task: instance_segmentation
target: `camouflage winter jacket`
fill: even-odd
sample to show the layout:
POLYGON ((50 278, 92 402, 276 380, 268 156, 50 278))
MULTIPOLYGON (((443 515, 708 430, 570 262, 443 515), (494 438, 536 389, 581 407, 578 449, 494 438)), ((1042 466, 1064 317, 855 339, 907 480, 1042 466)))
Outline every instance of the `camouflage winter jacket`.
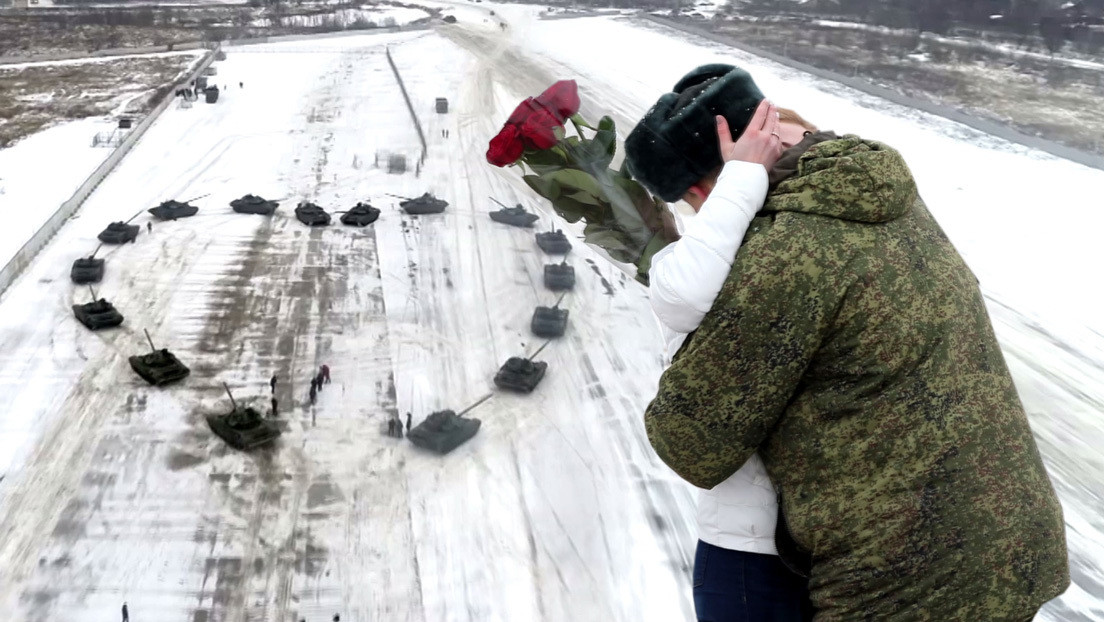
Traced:
POLYGON ((726 479, 758 449, 779 492, 786 526, 799 546, 812 553, 810 590, 818 621, 853 620, 1022 621, 1069 584, 1062 514, 987 315, 977 281, 925 207, 903 158, 884 144, 847 136, 813 145, 800 157, 794 174, 777 185, 754 220, 714 306, 662 376, 658 392, 644 416, 649 439, 662 460, 692 484, 709 489, 726 479))

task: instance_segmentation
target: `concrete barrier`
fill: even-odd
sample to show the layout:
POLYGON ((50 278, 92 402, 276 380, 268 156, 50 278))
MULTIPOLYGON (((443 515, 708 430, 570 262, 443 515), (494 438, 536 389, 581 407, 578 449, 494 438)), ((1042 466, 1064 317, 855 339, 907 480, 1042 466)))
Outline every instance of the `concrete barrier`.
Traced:
POLYGON ((398 83, 409 112, 412 118, 422 146, 422 151, 417 169, 419 176, 421 167, 427 156, 428 147, 420 121, 416 113, 404 84, 400 73, 392 58, 389 48, 385 48, 386 57, 398 83))
POLYGON ((1104 170, 1104 157, 1042 138, 1025 134, 1005 125, 968 114, 950 107, 913 98, 890 89, 875 85, 861 78, 845 76, 832 71, 821 69, 738 41, 732 37, 712 32, 706 29, 649 14, 641 14, 644 19, 729 46, 815 76, 834 81, 856 90, 957 122, 988 134, 1060 157, 1093 168, 1104 170))
POLYGON ((133 128, 122 142, 85 181, 76 191, 16 253, 0 271, 0 296, 4 293, 67 221, 140 139, 158 117, 175 99, 174 93, 176 88, 191 81, 212 63, 219 48, 217 47, 205 55, 190 74, 176 80, 163 98, 140 123, 133 128))

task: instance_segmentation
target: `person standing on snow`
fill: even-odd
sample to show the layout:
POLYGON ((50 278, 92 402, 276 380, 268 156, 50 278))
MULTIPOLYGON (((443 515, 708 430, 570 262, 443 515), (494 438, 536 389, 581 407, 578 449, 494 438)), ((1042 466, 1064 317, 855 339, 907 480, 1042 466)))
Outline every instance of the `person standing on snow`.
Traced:
POLYGON ((275 388, 277 384, 277 375, 273 374, 270 380, 270 383, 271 391, 274 395, 275 391, 275 388))
MULTIPOLYGON (((1070 584, 1062 513, 998 344, 975 277, 925 207, 903 157, 886 144, 817 131, 784 152, 771 171, 763 211, 752 220, 729 275, 697 327, 660 378, 657 394, 644 413, 646 432, 658 456, 684 479, 706 490, 720 485, 758 452, 779 495, 778 548, 786 564, 808 577, 816 619, 941 620, 1027 620, 1070 584)), ((732 66, 715 64, 694 69, 656 103, 626 139, 626 161, 633 176, 659 197, 672 202, 691 192, 707 199, 723 158, 713 132, 720 114, 737 129, 763 98, 747 73, 732 66)))
POLYGON ((312 380, 309 395, 310 402, 313 406, 316 402, 317 392, 317 386, 316 382, 312 380))
POLYGON ((410 412, 406 412, 406 431, 408 436, 411 429, 412 420, 412 416, 410 412))
POLYGON ((278 417, 278 403, 277 399, 274 395, 271 399, 272 413, 272 417, 278 417))
POLYGON ((331 382, 330 373, 330 369, 327 365, 323 364, 320 368, 320 372, 322 380, 327 384, 331 382))
POLYGON ((125 601, 122 606, 122 622, 129 622, 129 617, 127 604, 125 601))
MULTIPOLYGON (((737 251, 752 219, 762 206, 768 190, 768 173, 785 148, 799 142, 809 125, 793 112, 785 110, 787 123, 783 124, 780 110, 763 99, 735 142, 726 123, 717 125, 714 131, 724 163, 707 198, 688 192, 684 198, 698 214, 686 226, 681 238, 654 255, 649 273, 649 291, 652 308, 662 325, 669 359, 690 333, 698 327, 728 276, 737 251)), ((809 619, 813 612, 806 580, 786 567, 778 555, 774 539, 777 517, 776 494, 759 454, 754 454, 719 486, 700 492, 697 508, 698 542, 695 558, 694 602, 699 619, 714 622, 734 622, 741 619, 798 622, 809 619), (736 568, 743 568, 744 581, 731 580, 736 568), (711 572, 705 572, 707 558, 711 572)))
POLYGON ((389 417, 388 422, 388 437, 395 437, 395 420, 393 417, 389 417))
POLYGON ((149 221, 147 223, 147 233, 152 233, 152 223, 153 222, 149 221))

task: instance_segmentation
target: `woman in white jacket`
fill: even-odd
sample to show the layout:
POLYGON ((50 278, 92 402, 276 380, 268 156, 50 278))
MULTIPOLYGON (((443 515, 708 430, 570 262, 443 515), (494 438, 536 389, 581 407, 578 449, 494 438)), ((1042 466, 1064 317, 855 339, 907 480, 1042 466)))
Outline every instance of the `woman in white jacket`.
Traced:
MULTIPOLYGON (((816 129, 790 110, 780 111, 764 99, 740 139, 733 142, 725 117, 717 116, 718 139, 724 164, 717 175, 711 175, 691 187, 683 199, 697 211, 679 240, 655 254, 649 273, 651 304, 664 330, 669 360, 710 309, 728 274, 748 226, 763 204, 768 191, 768 172, 784 150, 799 142, 807 132, 816 129)), ((777 513, 776 494, 760 457, 754 454, 739 470, 713 490, 701 490, 697 511, 699 538, 694 567, 694 600, 699 622, 799 621, 813 618, 806 581, 788 570, 778 557, 774 541, 777 513)))

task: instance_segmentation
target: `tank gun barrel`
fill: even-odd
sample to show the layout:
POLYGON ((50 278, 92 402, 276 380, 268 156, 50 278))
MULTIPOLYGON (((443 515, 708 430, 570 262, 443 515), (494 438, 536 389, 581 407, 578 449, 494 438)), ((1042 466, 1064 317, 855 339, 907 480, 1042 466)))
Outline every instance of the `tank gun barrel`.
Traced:
POLYGON ((89 257, 90 258, 94 258, 101 248, 102 248, 103 244, 102 243, 98 245, 97 245, 96 249, 93 252, 89 257))
POLYGON ((564 292, 564 293, 560 295, 553 307, 553 309, 557 309, 564 298, 567 294, 567 292, 564 292))
POLYGON ((551 339, 544 341, 546 342, 531 355, 526 359, 531 362, 547 345, 551 343, 551 339))
POLYGON ((404 200, 413 200, 413 198, 394 194, 390 193, 385 193, 389 196, 390 196, 404 200))
POLYGON ((146 211, 145 209, 141 209, 128 219, 125 222, 125 224, 128 224, 133 220, 146 211))
POLYGON ((185 200, 183 203, 190 203, 194 201, 208 197, 212 193, 208 193, 196 197, 185 200))
POLYGON ((492 397, 494 393, 489 393, 484 396, 471 405, 466 408, 457 414, 457 416, 462 416, 472 410, 476 407, 480 405, 492 397))
POLYGON ((152 351, 156 353, 157 350, 153 343, 150 335, 148 331, 148 329, 143 329, 144 332, 152 351))
POLYGON ((94 290, 92 286, 88 285, 92 297, 92 301, 95 302, 97 298, 94 290))
POLYGON ((489 197, 491 200, 505 209, 509 209, 509 207, 496 199, 493 197, 489 197))
POLYGON ((236 411, 238 407, 237 407, 236 403, 228 386, 227 383, 223 382, 224 389, 225 389, 229 397, 232 404, 233 409, 236 411))

